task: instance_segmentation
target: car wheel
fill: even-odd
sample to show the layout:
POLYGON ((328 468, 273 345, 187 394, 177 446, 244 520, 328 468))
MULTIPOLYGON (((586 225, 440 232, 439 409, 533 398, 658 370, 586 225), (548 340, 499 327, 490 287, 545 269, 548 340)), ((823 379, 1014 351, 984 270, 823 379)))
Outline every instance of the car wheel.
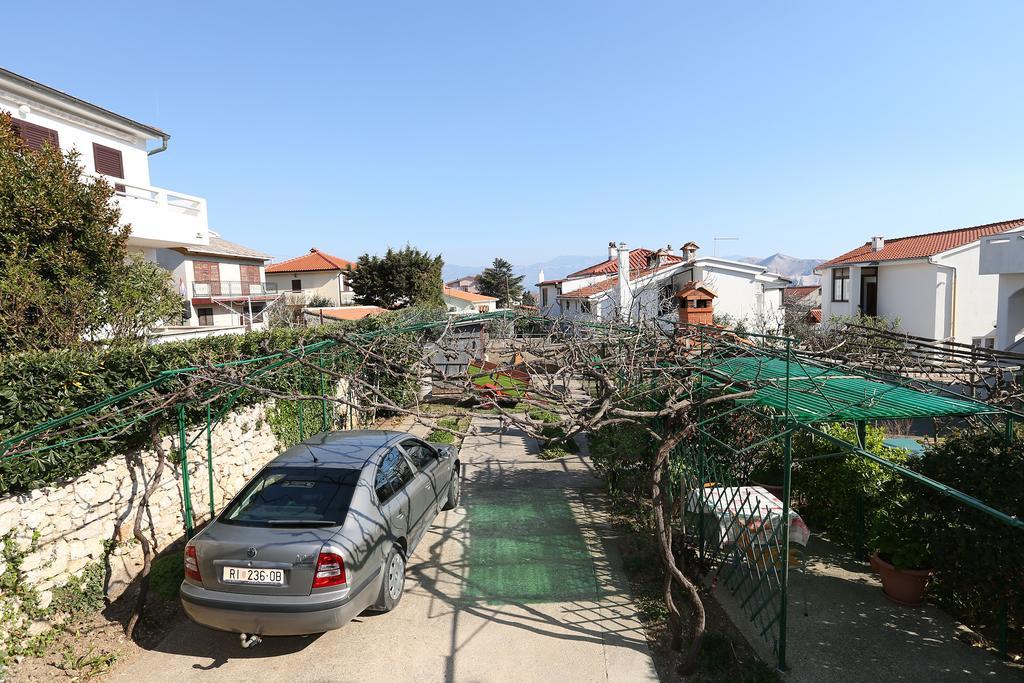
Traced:
POLYGON ((404 592, 405 568, 406 564, 404 556, 398 546, 392 546, 384 565, 384 575, 381 588, 381 594, 377 606, 379 612, 388 612, 396 608, 404 592))
POLYGON ((452 475, 447 494, 447 498, 442 510, 451 510, 458 506, 461 494, 461 487, 459 474, 458 470, 454 470, 452 475))

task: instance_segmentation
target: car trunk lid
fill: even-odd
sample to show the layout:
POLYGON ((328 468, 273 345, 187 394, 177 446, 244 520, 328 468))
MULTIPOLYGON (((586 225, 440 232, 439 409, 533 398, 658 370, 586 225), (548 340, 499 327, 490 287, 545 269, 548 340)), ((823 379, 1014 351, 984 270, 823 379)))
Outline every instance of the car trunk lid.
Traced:
POLYGON ((203 586, 208 589, 234 593, 243 593, 261 595, 310 595, 318 555, 325 543, 330 542, 338 527, 306 527, 298 526, 257 528, 224 524, 215 522, 192 542, 196 550, 203 586), (274 583, 265 584, 246 582, 249 577, 274 583), (270 571, 260 573, 245 571, 251 569, 265 569, 270 571), (282 574, 277 574, 272 570, 281 570, 282 574))

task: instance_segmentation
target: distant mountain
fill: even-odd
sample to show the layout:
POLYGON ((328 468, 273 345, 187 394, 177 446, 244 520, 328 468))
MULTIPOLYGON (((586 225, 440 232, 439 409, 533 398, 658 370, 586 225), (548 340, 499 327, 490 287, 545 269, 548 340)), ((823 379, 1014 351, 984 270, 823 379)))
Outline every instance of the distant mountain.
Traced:
MULTIPOLYGON (((543 271, 544 279, 557 279, 591 265, 602 262, 608 257, 595 256, 563 255, 545 261, 522 266, 514 266, 515 275, 524 275, 523 287, 531 288, 536 286, 539 274, 543 271)), ((442 271, 442 278, 447 282, 464 276, 478 274, 489 265, 469 266, 454 264, 445 264, 442 271)))
POLYGON ((819 259, 801 259, 778 253, 766 258, 750 257, 741 257, 741 261, 766 267, 769 271, 778 273, 792 280, 795 285, 809 285, 820 284, 820 277, 814 274, 813 269, 824 260, 819 259))

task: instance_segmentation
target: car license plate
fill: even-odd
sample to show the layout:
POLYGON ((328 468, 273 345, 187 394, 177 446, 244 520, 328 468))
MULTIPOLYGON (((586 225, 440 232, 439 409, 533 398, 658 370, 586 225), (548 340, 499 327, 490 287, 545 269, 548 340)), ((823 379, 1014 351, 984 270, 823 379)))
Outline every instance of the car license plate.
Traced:
POLYGON ((280 569, 271 569, 249 568, 225 566, 223 569, 222 580, 227 583, 235 583, 261 585, 284 585, 284 570, 280 569))

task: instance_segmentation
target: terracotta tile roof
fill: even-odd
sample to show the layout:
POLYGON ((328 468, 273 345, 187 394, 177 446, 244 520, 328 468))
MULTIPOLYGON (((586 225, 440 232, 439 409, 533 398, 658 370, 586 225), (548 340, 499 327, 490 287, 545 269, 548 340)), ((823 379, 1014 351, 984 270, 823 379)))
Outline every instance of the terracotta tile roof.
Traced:
POLYGON ((586 298, 604 292, 617 286, 618 282, 618 277, 614 277, 609 279, 598 282, 564 294, 559 295, 562 298, 586 298))
POLYGON ((820 308, 810 309, 807 316, 808 322, 813 323, 820 323, 822 320, 822 311, 820 308))
POLYGON ((701 280, 693 281, 688 282, 679 290, 675 294, 677 297, 699 289, 712 296, 717 296, 717 293, 713 290, 701 280))
POLYGON ((189 253, 224 256, 256 260, 267 261, 271 259, 269 255, 224 239, 211 232, 208 245, 193 245, 185 247, 184 250, 189 253))
POLYGON ((820 290, 821 285, 808 285, 806 286, 791 286, 784 288, 783 293, 784 302, 796 302, 809 296, 820 290))
POLYGON ((552 280, 547 280, 539 282, 536 286, 554 285, 558 284, 564 281, 564 279, 550 279, 552 280))
POLYGON ((305 309, 307 313, 314 315, 318 315, 322 314, 324 318, 329 318, 333 320, 359 320, 373 315, 377 315, 386 312, 386 309, 375 306, 344 306, 346 307, 319 308, 321 309, 313 308, 305 309))
POLYGON ((827 268, 835 265, 863 263, 868 262, 926 258, 979 240, 983 237, 1024 226, 1024 219, 1015 219, 1007 221, 925 234, 890 239, 886 239, 883 248, 878 251, 873 251, 871 241, 835 258, 819 265, 817 269, 827 268))
MULTIPOLYGON (((609 259, 605 261, 588 267, 570 274, 566 279, 605 274, 614 274, 618 272, 618 266, 617 259, 609 259)), ((634 272, 648 269, 648 257, 656 252, 643 248, 638 248, 630 251, 630 271, 634 272)), ((664 255, 667 262, 672 263, 682 262, 686 260, 678 255, 664 255)))
MULTIPOLYGON (((558 295, 562 298, 587 298, 614 288, 618 285, 619 277, 615 276, 564 294, 558 295)), ((630 281, 634 281, 657 273, 670 268, 683 261, 681 258, 677 261, 673 261, 657 268, 646 269, 637 271, 631 268, 630 275, 630 281)))
POLYGON ((350 267, 354 268, 356 264, 331 255, 312 247, 309 253, 271 265, 266 268, 267 273, 302 272, 340 270, 344 270, 350 267))
POLYGON ((482 302, 494 302, 498 300, 497 298, 450 288, 446 286, 443 289, 443 295, 475 303, 482 302))

